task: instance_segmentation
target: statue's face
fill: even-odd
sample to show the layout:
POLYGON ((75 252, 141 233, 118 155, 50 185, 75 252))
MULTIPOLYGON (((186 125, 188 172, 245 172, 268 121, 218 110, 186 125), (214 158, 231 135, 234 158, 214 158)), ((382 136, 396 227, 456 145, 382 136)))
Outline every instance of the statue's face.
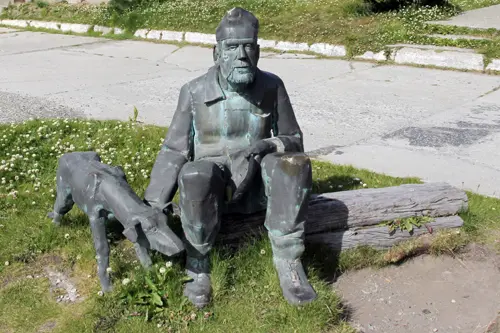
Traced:
POLYGON ((250 84, 254 80, 259 58, 259 47, 255 39, 251 38, 241 38, 239 39, 228 39, 224 40, 218 44, 219 53, 218 62, 222 75, 230 84, 240 86, 250 84))

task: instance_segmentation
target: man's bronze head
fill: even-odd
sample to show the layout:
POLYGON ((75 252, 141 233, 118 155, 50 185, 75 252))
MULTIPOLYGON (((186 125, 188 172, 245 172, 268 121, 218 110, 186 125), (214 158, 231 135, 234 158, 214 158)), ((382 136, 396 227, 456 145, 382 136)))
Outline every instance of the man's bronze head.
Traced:
POLYGON ((254 80, 260 53, 259 45, 257 43, 258 39, 259 21, 253 14, 241 8, 237 7, 230 10, 222 19, 216 30, 216 36, 217 44, 214 48, 214 61, 219 66, 222 76, 230 85, 240 87, 248 85, 254 80))

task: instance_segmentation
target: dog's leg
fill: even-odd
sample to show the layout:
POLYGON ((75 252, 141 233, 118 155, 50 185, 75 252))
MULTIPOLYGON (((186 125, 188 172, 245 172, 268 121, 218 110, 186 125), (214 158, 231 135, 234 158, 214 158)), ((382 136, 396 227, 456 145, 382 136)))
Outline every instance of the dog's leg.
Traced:
POLYGON ((63 216, 71 210, 74 204, 71 191, 71 187, 64 180, 63 182, 62 176, 58 170, 57 175, 56 200, 55 200, 53 212, 48 213, 47 217, 51 218, 56 225, 60 225, 63 216))
POLYGON ((90 224, 95 248, 97 255, 98 274, 103 292, 107 292, 112 290, 112 287, 107 269, 109 266, 109 255, 110 251, 109 246, 106 235, 105 222, 105 218, 101 217, 97 215, 90 215, 90 224))
POLYGON ((148 242, 143 235, 140 235, 136 243, 134 243, 134 247, 137 255, 141 264, 144 268, 148 268, 152 265, 152 261, 148 252, 148 248, 147 244, 148 242))

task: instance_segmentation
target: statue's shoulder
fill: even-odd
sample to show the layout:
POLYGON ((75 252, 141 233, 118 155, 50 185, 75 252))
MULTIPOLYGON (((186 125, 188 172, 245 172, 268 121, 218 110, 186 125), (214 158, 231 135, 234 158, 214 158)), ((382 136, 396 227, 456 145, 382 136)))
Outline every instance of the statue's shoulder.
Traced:
POLYGON ((207 79, 209 76, 211 68, 209 71, 197 77, 196 77, 185 83, 183 85, 181 88, 181 95, 183 91, 185 93, 189 92, 189 94, 193 96, 197 96, 200 94, 204 94, 204 91, 207 84, 207 79))
POLYGON ((190 89, 194 89, 198 86, 200 86, 204 85, 207 79, 208 73, 205 73, 201 75, 192 79, 183 85, 189 87, 190 89))
POLYGON ((284 85, 283 81, 277 74, 259 69, 260 80, 264 82, 265 82, 268 87, 278 88, 279 87, 283 87, 284 85))

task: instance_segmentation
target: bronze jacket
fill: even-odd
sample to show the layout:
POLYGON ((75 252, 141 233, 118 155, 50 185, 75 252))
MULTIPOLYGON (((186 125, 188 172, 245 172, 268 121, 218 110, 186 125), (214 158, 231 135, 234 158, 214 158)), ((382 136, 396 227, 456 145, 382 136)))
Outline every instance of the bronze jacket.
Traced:
POLYGON ((246 148, 258 140, 271 140, 276 146, 278 152, 285 151, 303 152, 303 139, 301 130, 298 124, 286 89, 281 79, 274 74, 257 69, 255 80, 248 91, 235 97, 241 99, 235 103, 231 103, 231 98, 224 93, 218 82, 218 66, 213 66, 203 75, 183 85, 181 89, 177 107, 167 134, 152 170, 150 182, 145 194, 145 200, 154 205, 162 205, 172 200, 177 188, 177 177, 182 166, 189 161, 227 155, 236 150, 246 148))

